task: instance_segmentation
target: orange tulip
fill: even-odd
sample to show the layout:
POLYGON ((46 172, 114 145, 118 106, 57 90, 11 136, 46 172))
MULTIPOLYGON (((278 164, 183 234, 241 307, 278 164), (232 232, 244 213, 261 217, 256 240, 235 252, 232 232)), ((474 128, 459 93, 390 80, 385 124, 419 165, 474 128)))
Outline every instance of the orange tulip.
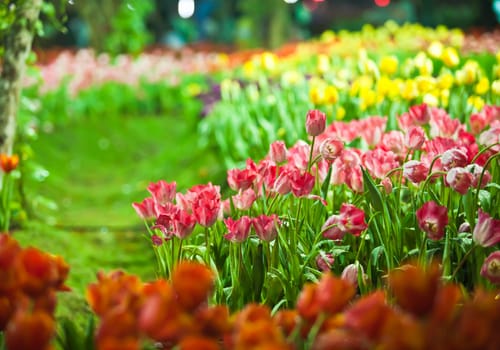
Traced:
POLYGON ((15 154, 14 154, 10 156, 4 153, 0 154, 0 166, 3 171, 7 174, 16 169, 19 163, 19 156, 15 154))

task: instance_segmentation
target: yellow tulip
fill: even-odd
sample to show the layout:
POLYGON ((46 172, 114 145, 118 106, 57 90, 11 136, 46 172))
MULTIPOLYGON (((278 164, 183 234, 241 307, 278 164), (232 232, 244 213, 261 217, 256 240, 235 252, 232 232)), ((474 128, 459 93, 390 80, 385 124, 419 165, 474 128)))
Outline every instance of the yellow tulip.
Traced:
POLYGON ((320 74, 324 74, 330 70, 330 60, 328 56, 323 54, 319 54, 321 55, 318 55, 317 69, 320 74))
POLYGON ((481 77, 476 85, 474 90, 477 95, 482 95, 486 94, 489 90, 489 86, 490 84, 488 78, 484 77, 481 77))
POLYGON ((482 97, 474 95, 471 96, 467 98, 467 104, 473 107, 476 111, 480 111, 484 107, 485 103, 484 99, 482 97))
POLYGON ((427 51, 431 57, 436 58, 440 58, 443 52, 443 45, 441 42, 437 41, 433 41, 429 46, 427 50, 427 51))
POLYGON ((336 109, 336 118, 337 120, 341 120, 345 117, 346 113, 345 109, 341 106, 338 106, 336 109))
POLYGON ((268 52, 263 52, 260 57, 260 61, 262 68, 268 71, 273 71, 276 69, 277 63, 277 57, 275 54, 268 52))
POLYGON ((324 91, 324 100, 326 103, 333 104, 337 103, 339 97, 338 92, 335 86, 331 85, 330 85, 326 87, 324 91))
POLYGON ((453 67, 457 66, 460 62, 460 59, 457 52, 455 48, 451 47, 447 47, 443 50, 442 54, 441 59, 447 67, 453 67))
POLYGON ((408 100, 412 100, 418 97, 418 88, 417 83, 413 80, 409 79, 403 84, 403 88, 401 92, 401 95, 404 99, 408 100))
POLYGON ((385 74, 390 75, 394 74, 397 70, 398 66, 398 61, 397 57, 396 57, 392 55, 388 56, 384 56, 380 61, 379 66, 381 72, 385 74))
POLYGON ((421 93, 425 93, 429 91, 434 88, 436 83, 434 78, 429 76, 418 76, 415 80, 417 84, 419 92, 421 93))
POLYGON ((437 107, 439 105, 439 101, 437 97, 433 94, 431 93, 427 93, 423 95, 423 102, 428 105, 433 107, 437 107))
POLYGON ((492 91, 495 95, 500 96, 500 80, 496 80, 492 82, 491 89, 492 91))
POLYGON ((437 77, 437 83, 439 88, 444 89, 449 89, 453 86, 454 80, 454 76, 450 72, 446 72, 441 74, 437 77))

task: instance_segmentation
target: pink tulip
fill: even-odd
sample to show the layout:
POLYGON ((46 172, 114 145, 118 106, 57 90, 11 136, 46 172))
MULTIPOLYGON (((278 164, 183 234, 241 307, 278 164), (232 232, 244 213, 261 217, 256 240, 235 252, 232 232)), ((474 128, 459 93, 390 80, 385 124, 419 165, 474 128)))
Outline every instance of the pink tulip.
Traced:
POLYGON ((167 203, 171 203, 174 199, 176 194, 176 182, 168 183, 163 180, 161 180, 156 183, 150 183, 147 189, 151 194, 156 203, 160 205, 163 205, 167 203))
POLYGON ((396 168, 400 165, 397 159, 397 155, 391 151, 386 151, 382 149, 378 148, 377 149, 368 151, 362 156, 362 163, 373 177, 380 179, 384 178, 387 173, 392 170, 396 168))
POLYGON ((223 237, 232 242, 242 242, 246 240, 249 234, 252 224, 252 220, 248 216, 244 216, 236 220, 234 220, 231 218, 224 219, 224 222, 229 232, 223 237))
POLYGON ((473 240, 478 244, 484 247, 489 247, 494 245, 500 242, 500 220, 492 218, 488 213, 484 212, 479 207, 478 212, 478 222, 474 228, 473 235, 473 240))
POLYGON ((368 227, 365 221, 365 212, 351 204, 344 203, 341 207, 338 215, 333 215, 329 217, 323 225, 321 230, 323 235, 323 237, 334 240, 339 240, 343 238, 345 234, 349 233, 355 236, 359 236, 368 227))
POLYGON ((221 203, 220 188, 209 183, 208 185, 200 185, 194 187, 190 190, 196 193, 196 194, 192 203, 192 209, 195 219, 201 226, 208 227, 213 225, 218 218, 221 210, 221 203))
POLYGON ((403 157, 407 151, 404 143, 405 135, 400 131, 395 130, 391 130, 383 134, 379 144, 378 143, 377 147, 385 151, 391 151, 399 156, 403 157))
POLYGON ((333 266, 335 260, 334 256, 330 253, 319 252, 321 253, 317 255, 316 260, 316 264, 319 270, 325 272, 330 271, 332 266, 333 266))
POLYGON ((414 126, 415 125, 422 125, 427 124, 430 120, 430 107, 429 107, 424 103, 425 104, 415 105, 409 108, 409 110, 408 114, 414 126))
POLYGON ((237 195, 232 196, 232 200, 235 208, 239 210, 246 210, 250 209, 250 208, 256 199, 257 195, 256 197, 255 191, 251 188, 249 188, 245 190, 240 190, 237 195))
POLYGON ((315 177, 308 172, 302 172, 297 169, 295 171, 291 172, 290 176, 291 190, 295 197, 300 197, 305 196, 311 193, 315 183, 315 177))
POLYGON ((250 188, 253 184, 253 183, 257 176, 256 172, 252 170, 247 168, 248 169, 231 169, 227 171, 227 181, 230 188, 236 191, 240 190, 244 190, 250 188))
POLYGON ((141 203, 133 202, 132 206, 135 210, 138 216, 144 220, 148 220, 152 219, 156 217, 155 204, 155 202, 153 198, 149 197, 144 199, 141 203))
POLYGON ((404 142, 405 146, 412 150, 419 150, 422 146, 425 140, 425 132, 422 127, 418 126, 412 126, 406 131, 404 142))
POLYGON ((387 177, 385 177, 380 183, 384 189, 385 193, 389 195, 390 194, 391 194, 393 189, 393 185, 391 179, 387 177))
POLYGON ((429 201, 424 204, 421 208, 417 210, 416 215, 419 227, 423 231, 427 234, 428 238, 434 240, 438 240, 442 239, 445 233, 445 227, 448 223, 448 212, 446 207, 439 205, 433 201, 429 201))
POLYGON ((257 236, 264 241, 271 241, 275 239, 277 235, 278 231, 277 230, 277 226, 281 223, 277 215, 273 214, 269 216, 264 214, 257 217, 253 218, 252 223, 257 236))
POLYGON ((344 148, 344 144, 340 139, 329 137, 324 140, 320 145, 320 153, 323 159, 327 161, 328 162, 333 162, 340 154, 344 148))
POLYGON ((325 130, 326 126, 326 115, 322 112, 318 110, 311 110, 307 113, 306 120, 306 130, 308 135, 313 136, 317 136, 321 134, 325 130))
POLYGON ((275 141, 270 145, 269 156, 269 157, 273 162, 278 163, 282 163, 286 161, 287 159, 287 149, 285 143, 282 141, 275 141))
POLYGON ((419 161, 415 160, 411 160, 403 164, 403 177, 404 177, 414 183, 417 184, 425 180, 427 177, 429 169, 425 164, 419 161))
POLYGON ((465 167, 468 163, 468 157, 466 151, 462 148, 455 147, 444 152, 441 157, 441 162, 443 170, 448 170, 455 167, 465 167))
POLYGON ((449 186, 460 194, 465 195, 470 187, 473 179, 473 175, 464 168, 460 167, 454 167, 447 172, 446 178, 446 182, 449 186))
POLYGON ((341 279, 345 280, 349 282, 354 286, 357 287, 358 285, 358 277, 361 277, 363 281, 365 276, 363 268, 359 263, 354 263, 346 266, 342 272, 341 277, 341 279))
POLYGON ((477 188, 481 179, 481 183, 480 188, 484 187, 489 183, 491 179, 491 175, 490 174, 487 170, 483 172, 484 168, 481 166, 477 164, 470 164, 465 167, 465 168, 472 176, 472 182, 471 186, 477 188), (481 178, 481 174, 483 174, 482 180, 481 178))
POLYGON ((287 168, 282 168, 280 173, 276 179, 273 188, 274 191, 282 195, 285 195, 291 192, 292 188, 291 181, 291 171, 287 168))
POLYGON ((483 264, 480 272, 482 276, 489 280, 492 284, 500 284, 500 251, 495 251, 488 256, 485 260, 483 264))

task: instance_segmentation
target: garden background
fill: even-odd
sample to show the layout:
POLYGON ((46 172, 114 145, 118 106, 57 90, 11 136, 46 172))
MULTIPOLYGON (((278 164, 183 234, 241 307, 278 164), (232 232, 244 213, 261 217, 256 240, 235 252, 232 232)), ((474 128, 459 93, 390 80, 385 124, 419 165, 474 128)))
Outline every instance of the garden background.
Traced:
MULTIPOLYGON (((190 0, 168 1, 17 1, 1 3, 2 80, 9 78, 9 54, 16 51, 12 36, 17 27, 32 34, 26 57, 13 62, 23 72, 15 101, 15 141, 9 146, 2 140, 2 228, 26 250, 31 246, 63 258, 71 268, 66 276, 60 264, 55 278, 41 268, 32 274, 7 258, 12 242, 4 237, 0 242, 1 281, 0 296, 2 346, 29 348, 29 336, 40 344, 39 324, 26 322, 17 335, 6 326, 33 312, 43 303, 35 290, 72 289, 57 294, 57 308, 43 308, 58 325, 46 325, 48 342, 61 349, 93 348, 94 328, 97 349, 149 347, 152 339, 165 347, 198 348, 213 338, 220 347, 251 348, 258 345, 330 348, 338 335, 327 331, 361 332, 367 348, 386 341, 395 349, 401 340, 381 335, 393 334, 397 326, 432 339, 424 325, 417 332, 411 314, 435 322, 433 306, 407 305, 397 286, 407 280, 392 277, 393 296, 411 316, 390 318, 386 309, 377 313, 391 320, 382 331, 355 322, 356 305, 347 308, 347 299, 369 295, 374 305, 381 307, 370 292, 385 287, 388 270, 416 260, 429 263, 431 289, 421 293, 436 299, 448 293, 452 302, 480 287, 493 293, 499 281, 499 220, 500 48, 497 1, 268 1, 190 0), (280 325, 276 333, 249 343, 225 313, 199 320, 200 307, 181 300, 186 313, 201 323, 220 321, 220 328, 187 332, 157 328, 173 315, 157 315, 140 324, 124 325, 121 313, 117 334, 105 329, 114 303, 123 306, 139 294, 156 293, 110 276, 120 286, 106 287, 106 277, 98 277, 103 290, 89 288, 99 271, 121 269, 147 282, 163 276, 171 281, 180 260, 203 262, 216 272, 209 305, 226 305, 232 314, 254 301, 270 309, 254 311, 257 318, 280 325), (324 270, 350 283, 325 281, 330 295, 346 299, 345 305, 322 300, 307 283, 322 281, 324 270), (216 207, 191 219, 178 214, 193 193, 216 207), (103 306, 113 287, 127 295, 103 306), (342 310, 352 322, 344 324, 332 317, 342 310), (440 276, 462 289, 442 289, 440 276), (30 27, 32 5, 41 9, 30 27), (440 261, 439 273, 435 271, 431 261, 440 261), (295 315, 277 312, 292 309, 295 315)), ((50 266, 44 259, 18 252, 27 265, 50 266)), ((499 338, 487 335, 476 347, 499 345, 499 338)), ((127 307, 141 319, 148 302, 140 298, 141 308, 127 307)), ((450 316, 442 331, 460 322, 450 316)), ((191 327, 179 317, 173 323, 191 327)), ((464 335, 473 326, 462 324, 464 335)))

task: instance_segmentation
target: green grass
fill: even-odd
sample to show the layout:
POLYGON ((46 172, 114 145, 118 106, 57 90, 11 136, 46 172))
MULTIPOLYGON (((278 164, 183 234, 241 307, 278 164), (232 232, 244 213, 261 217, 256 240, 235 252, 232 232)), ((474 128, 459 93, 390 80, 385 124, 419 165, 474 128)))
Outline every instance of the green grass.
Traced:
POLYGON ((86 285, 95 281, 97 271, 119 269, 139 275, 145 281, 155 277, 155 258, 149 242, 144 236, 145 227, 131 206, 132 201, 140 201, 150 194, 145 190, 149 182, 161 179, 177 182, 180 192, 196 184, 209 182, 220 183, 224 180, 224 173, 220 163, 213 153, 198 148, 195 121, 178 116, 139 116, 133 117, 103 116, 99 118, 94 116, 88 120, 75 122, 57 128, 49 133, 41 133, 32 146, 36 161, 48 170, 50 175, 41 182, 32 177, 26 179, 25 192, 34 203, 33 210, 41 220, 28 222, 23 229, 14 232, 14 236, 24 246, 31 245, 63 257, 72 266, 67 284, 74 290, 69 293, 61 293, 58 308, 58 317, 71 317, 83 326, 89 313, 84 297, 86 285), (43 204, 51 201, 57 205, 53 208, 43 204))

